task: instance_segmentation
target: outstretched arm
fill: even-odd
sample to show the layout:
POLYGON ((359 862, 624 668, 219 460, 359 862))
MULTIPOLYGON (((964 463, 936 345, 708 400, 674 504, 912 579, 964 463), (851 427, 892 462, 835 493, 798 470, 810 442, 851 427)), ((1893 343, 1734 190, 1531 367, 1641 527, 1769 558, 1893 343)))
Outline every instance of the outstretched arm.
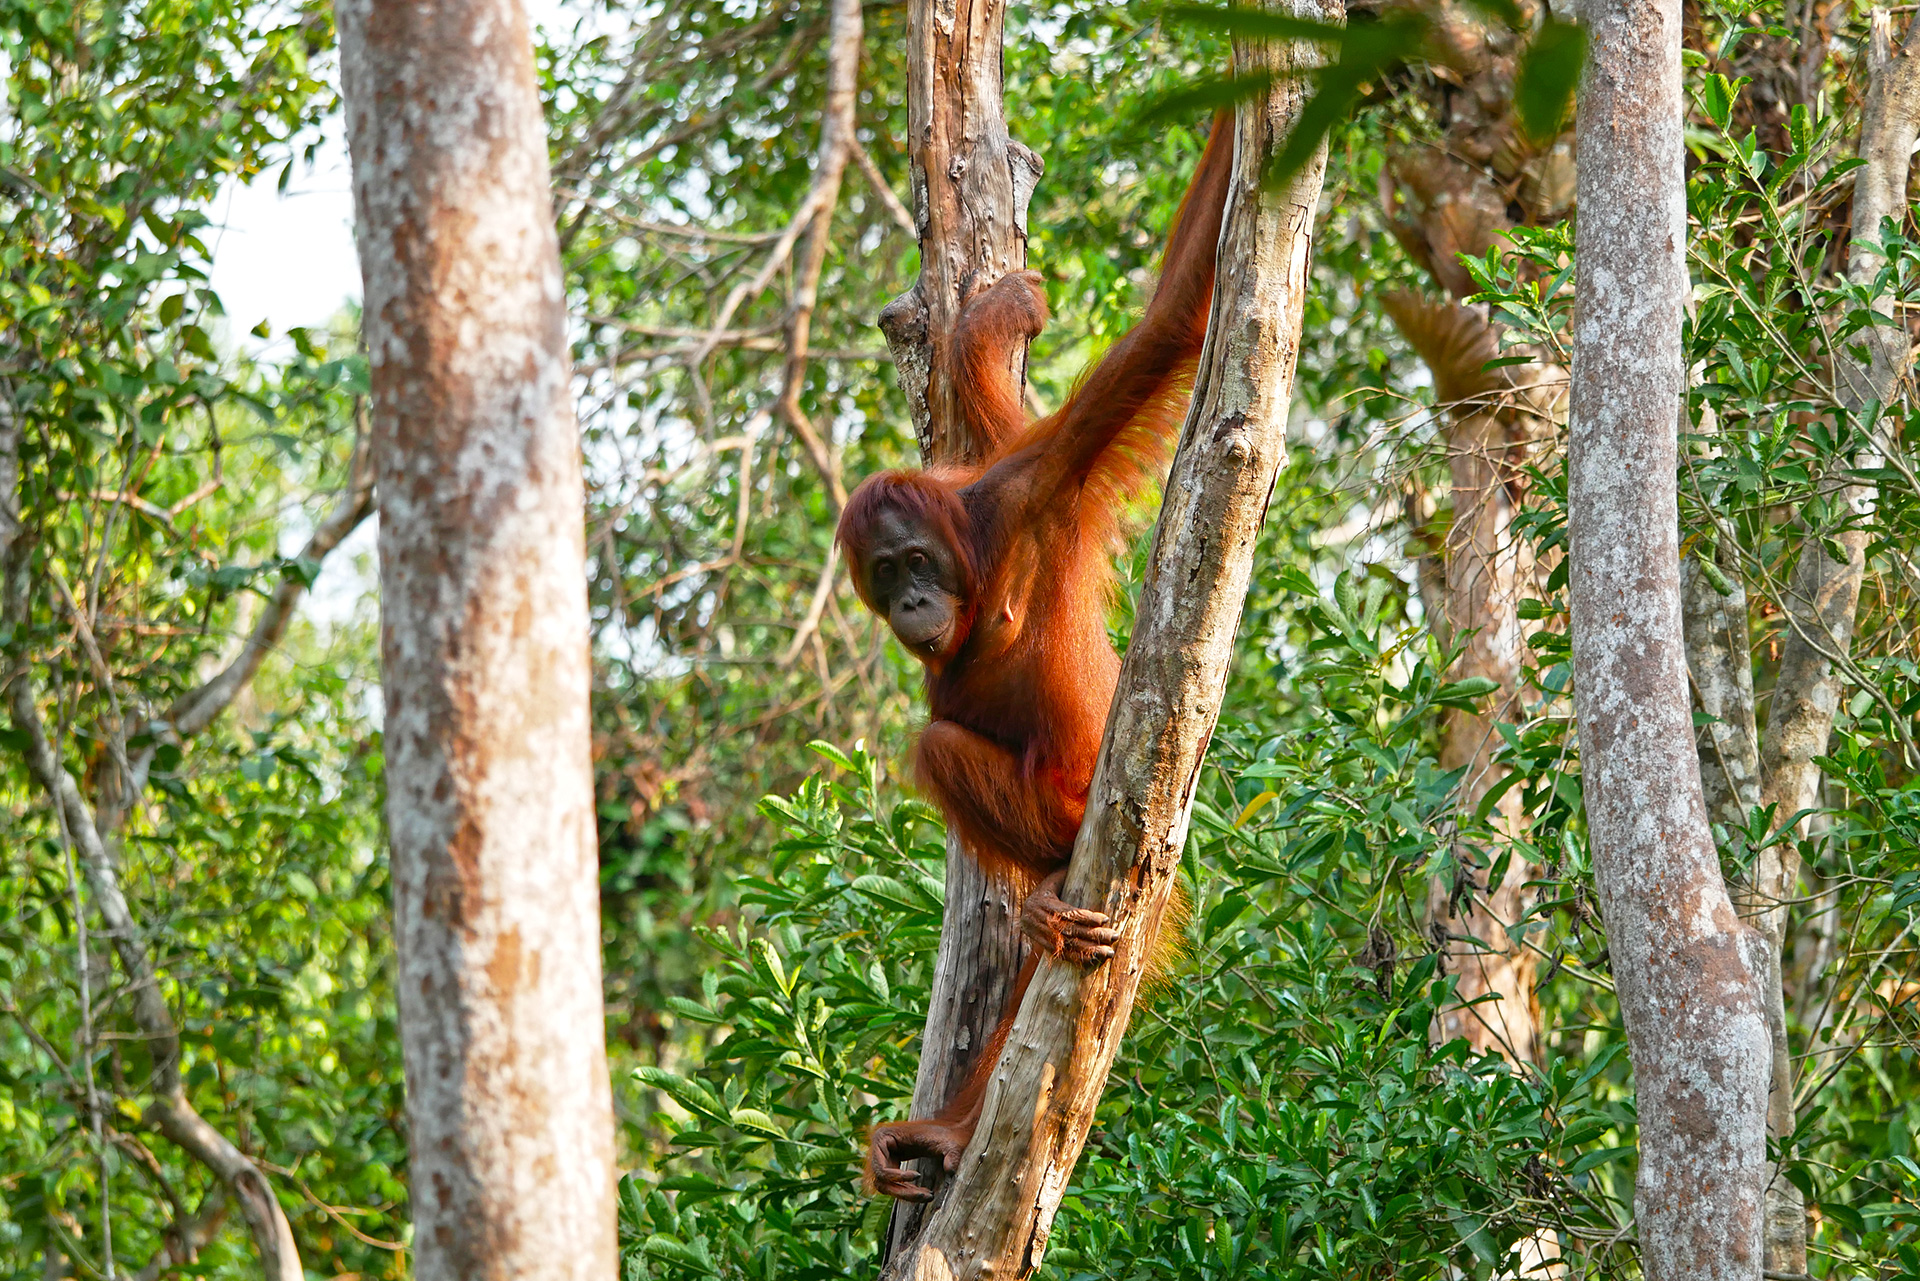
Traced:
POLYGON ((1061 483, 1084 477, 1097 467, 1115 470, 1121 488, 1130 489, 1137 474, 1150 469, 1164 454, 1186 404, 1182 380, 1204 344, 1212 294, 1221 221, 1231 182, 1234 146, 1233 116, 1228 112, 1216 117, 1204 152, 1174 221, 1157 288, 1141 320, 1103 356, 1062 408, 1035 432, 1032 448, 1046 451, 1040 468, 1061 483), (1102 458, 1113 448, 1138 458, 1102 458))
POLYGON ((967 301, 958 318, 947 362, 958 399, 961 418, 979 445, 978 457, 990 458, 1025 429, 1027 419, 1021 396, 1025 346, 1043 330, 1049 312, 1038 272, 1022 271, 1005 276, 967 301))

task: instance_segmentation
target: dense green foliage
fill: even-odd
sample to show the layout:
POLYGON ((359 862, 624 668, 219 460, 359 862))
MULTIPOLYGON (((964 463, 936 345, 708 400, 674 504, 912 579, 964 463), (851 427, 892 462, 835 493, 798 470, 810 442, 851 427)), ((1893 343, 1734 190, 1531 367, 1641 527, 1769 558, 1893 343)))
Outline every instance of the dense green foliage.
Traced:
MULTIPOLYGON (((1444 711, 1486 705, 1485 683, 1451 680, 1422 592, 1451 513, 1446 449, 1429 377, 1376 303, 1391 288, 1431 289, 1378 205, 1398 163, 1437 131, 1433 68, 1380 66, 1335 134, 1316 248, 1291 460, 1277 490, 1183 869, 1194 907, 1176 980, 1142 1002, 1051 1244, 1047 1274, 1065 1277, 1490 1277, 1552 1235, 1582 1276, 1633 1276, 1634 1100, 1586 851, 1563 619, 1565 488, 1557 452, 1537 454, 1520 527, 1551 569, 1528 620, 1524 715, 1497 731, 1524 823, 1504 827, 1439 760, 1444 711), (1456 990, 1429 933, 1430 903, 1522 863, 1538 868, 1524 940, 1540 959, 1541 1062, 1522 1068, 1430 1035, 1456 990)), ((540 44, 587 442, 606 961, 623 1158, 622 1241, 630 1277, 840 1278, 870 1269, 889 1210, 857 1190, 864 1130, 905 1113, 940 916, 938 818, 898 786, 916 673, 860 610, 830 557, 831 485, 773 404, 781 388, 790 265, 745 291, 812 181, 827 25, 824 3, 641 3, 562 8, 540 44)), ((293 164, 335 110, 327 7, 198 0, 127 6, 0 0, 0 393, 19 434, 21 539, 4 575, 0 681, 28 680, 66 766, 94 804, 112 808, 123 751, 153 751, 149 783, 114 840, 114 858, 181 1037, 192 1104, 269 1173, 313 1276, 405 1275, 405 1121, 392 1000, 372 603, 296 625, 227 716, 185 742, 168 737, 166 710, 226 661, 276 588, 319 573, 298 551, 342 487, 366 380, 348 316, 268 366, 223 353, 207 271, 219 184, 293 164)), ((1757 686, 1773 681, 1792 563, 1852 519, 1872 534, 1863 604, 1788 958, 1790 1027, 1803 1058, 1801 1130, 1779 1153, 1815 1211, 1814 1274, 1920 1277, 1914 995, 1917 820, 1913 405, 1843 410, 1832 369, 1881 299, 1911 300, 1917 267, 1908 227, 1886 229, 1886 268, 1870 287, 1842 280, 1865 11, 1836 10, 1813 101, 1784 99, 1778 6, 1703 10, 1691 33, 1695 306, 1683 518, 1689 550, 1720 546, 1752 598, 1757 686), (1831 499, 1838 481, 1873 482, 1876 503, 1850 518, 1831 499)), ((103 1275, 106 1231, 121 1274, 143 1269, 215 1184, 145 1121, 153 1066, 93 894, 22 755, 22 728, 0 719, 0 1276, 103 1275)), ((1145 126, 1144 109, 1220 65, 1222 48, 1146 8, 1059 0, 1009 12, 1006 66, 1013 129, 1048 165, 1030 219, 1056 320, 1033 351, 1035 396, 1049 405, 1134 311, 1199 140, 1199 113, 1145 126)), ((871 319, 918 271, 916 250, 857 163, 834 209, 800 403, 843 482, 912 459, 915 445, 871 319)), ((1523 229, 1472 268, 1510 339, 1564 354, 1571 237, 1557 225, 1523 229)), ((867 4, 856 131, 879 179, 904 194, 904 5, 867 4)), ((234 1278, 257 1270, 244 1227, 230 1214, 193 1271, 234 1278)), ((1794 816, 1760 813, 1719 837, 1733 878, 1794 816)))

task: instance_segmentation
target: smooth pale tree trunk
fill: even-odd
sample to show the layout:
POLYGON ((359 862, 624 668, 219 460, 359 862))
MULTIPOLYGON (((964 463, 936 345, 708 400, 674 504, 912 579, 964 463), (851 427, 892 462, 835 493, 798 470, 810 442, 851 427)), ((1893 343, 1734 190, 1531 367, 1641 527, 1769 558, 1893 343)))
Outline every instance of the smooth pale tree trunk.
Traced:
MULTIPOLYGON (((1217 720, 1260 527, 1284 451, 1287 414, 1300 335, 1311 233, 1325 162, 1324 147, 1305 168, 1277 188, 1261 183, 1266 161, 1307 104, 1304 71, 1317 64, 1319 52, 1305 43, 1235 50, 1237 70, 1280 70, 1270 92, 1240 107, 1237 117, 1235 179, 1223 226, 1209 335, 1142 586, 1136 621, 1089 795, 1089 805, 1062 894, 1070 903, 1101 904, 1120 932, 1115 958, 1090 970, 1043 959, 991 1079, 975 1139, 921 1234, 897 1249, 882 1277, 920 1281, 1030 1277, 1041 1267, 1052 1222, 1086 1140, 1172 890, 1207 743, 1217 720)), ((1341 20, 1342 10, 1323 0, 1296 0, 1281 11, 1320 22, 1341 20)))
POLYGON ((386 754, 401 1030, 407 1079, 416 1276, 434 1281, 616 1277, 610 1090, 604 1049, 595 829, 590 775, 582 482, 546 149, 527 18, 515 0, 396 3, 344 0, 337 7, 363 275, 378 465, 386 754))
MULTIPOLYGON (((952 333, 963 303, 974 293, 1026 265, 1027 209, 1044 166, 1033 152, 1010 138, 1004 118, 1001 54, 1004 0, 976 0, 963 23, 939 0, 908 0, 907 54, 908 141, 915 225, 923 264, 916 284, 885 308, 878 320, 892 353, 926 466, 979 457, 981 443, 968 438, 950 380, 933 359, 952 333)), ((943 923, 910 1115, 917 1118, 936 1114, 964 1082, 1003 1014, 1027 946, 1017 926, 1017 903, 948 835, 943 923)), ((904 1246, 926 1221, 928 1204, 897 1202, 882 1259, 904 1246)), ((944 1182, 938 1159, 912 1162, 929 1187, 944 1182)))
POLYGON ((1634 1203, 1644 1272, 1649 1281, 1752 1281, 1761 1274, 1766 1102, 1771 1050, 1762 1001, 1763 945, 1733 911, 1709 829, 1694 742, 1682 633, 1675 468, 1683 366, 1681 327, 1686 291, 1680 0, 1590 0, 1581 7, 1591 42, 1578 116, 1579 196, 1570 447, 1570 595, 1576 707, 1591 845, 1614 975, 1637 1085, 1641 1151, 1634 1203))

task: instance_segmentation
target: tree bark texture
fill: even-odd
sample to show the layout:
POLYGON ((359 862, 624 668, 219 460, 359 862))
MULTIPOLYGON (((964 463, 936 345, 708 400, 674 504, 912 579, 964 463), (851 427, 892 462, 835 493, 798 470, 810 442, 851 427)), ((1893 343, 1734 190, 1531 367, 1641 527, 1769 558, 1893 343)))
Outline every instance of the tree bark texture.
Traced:
POLYGON ((1748 598, 1730 538, 1723 535, 1712 548, 1697 548, 1682 565, 1682 609, 1688 668, 1695 697, 1702 712, 1715 719, 1698 730, 1697 742, 1704 801, 1710 821, 1732 831, 1745 829, 1751 808, 1760 803, 1760 763, 1756 729, 1748 598), (1711 558, 1720 582, 1701 565, 1711 558))
POLYGON ((1687 291, 1682 133, 1681 3, 1591 0, 1581 8, 1591 41, 1578 115, 1579 203, 1570 450, 1570 596, 1576 703, 1590 839, 1612 964, 1637 1085, 1640 1146, 1635 1202, 1643 1270, 1650 1281, 1750 1281, 1760 1272, 1769 1042, 1760 980, 1765 962, 1758 937, 1734 914, 1709 829, 1692 730, 1681 619, 1676 466, 1679 409, 1685 381, 1680 330, 1687 291))
MULTIPOLYGON (((908 141, 914 221, 923 267, 915 285, 884 309, 880 318, 926 465, 976 458, 980 443, 969 439, 958 414, 954 390, 935 356, 945 349, 964 301, 1002 276, 1026 267, 1027 209, 1043 167, 1037 155, 1009 137, 1004 119, 1001 51, 1004 0, 908 0, 908 141)), ((910 1115, 919 1118, 937 1113, 964 1082, 1001 1016, 1027 952, 1015 903, 949 835, 943 925, 910 1115)), ((896 1202, 883 1259, 904 1247, 927 1220, 928 1204, 896 1202)), ((944 1180, 937 1159, 914 1163, 930 1187, 944 1180)))
POLYGON ((526 15, 517 0, 454 0, 400 5, 344 0, 337 7, 362 267, 379 473, 386 752, 401 1031, 408 1092, 416 1276, 429 1280, 600 1278, 616 1275, 611 1101, 604 1046, 595 826, 590 769, 581 461, 572 405, 563 287, 551 214, 547 152, 526 15))
MULTIPOLYGON (((951 333, 962 305, 977 292, 1026 264, 1027 208, 1044 166, 1034 153, 1009 137, 1004 120, 1001 48, 1005 0, 910 0, 908 11, 908 141, 915 223, 922 250, 921 277, 908 292, 885 308, 879 321, 893 352, 925 460, 942 461, 970 459, 982 443, 966 439, 949 378, 933 358, 951 333)), ((1023 349, 1015 356, 1024 372, 1023 349)))
MULTIPOLYGON (((1285 449, 1286 420, 1301 324, 1311 231, 1324 168, 1324 152, 1282 187, 1263 191, 1261 174, 1274 145, 1296 122, 1307 98, 1302 76, 1280 76, 1266 97, 1241 106, 1237 118, 1235 180, 1224 222, 1210 328, 1193 402, 1168 482, 1129 647, 1063 895, 1070 903, 1101 904, 1121 934, 1114 959, 1089 971, 1043 959, 989 1084, 980 1125, 944 1198, 936 1202, 923 1236, 895 1255, 883 1277, 920 1279, 1029 1277, 1041 1266, 1052 1220, 1081 1153, 1173 886, 1204 754, 1218 714, 1259 531, 1285 449)), ((1236 68, 1303 72, 1321 56, 1309 45, 1237 49, 1236 68)), ((1343 9, 1325 0, 1299 0, 1284 10, 1316 21, 1339 21, 1343 9)))

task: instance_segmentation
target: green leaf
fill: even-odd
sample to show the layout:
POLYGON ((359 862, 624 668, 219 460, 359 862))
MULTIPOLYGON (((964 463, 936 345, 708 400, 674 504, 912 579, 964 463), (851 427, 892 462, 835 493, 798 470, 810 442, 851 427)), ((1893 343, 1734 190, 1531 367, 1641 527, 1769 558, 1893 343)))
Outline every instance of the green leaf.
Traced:
POLYGON ((1472 677, 1443 685, 1433 694, 1434 704, 1468 708, 1477 700, 1500 689, 1499 681, 1484 677, 1472 677))
POLYGON ((1736 590, 1735 584, 1718 566, 1711 555, 1701 554, 1695 556, 1695 563, 1701 574, 1720 596, 1725 597, 1732 597, 1736 590))
POLYGON ((1634 1146, 1624 1145, 1599 1150, 1585 1154, 1565 1169, 1569 1176, 1581 1174, 1634 1152, 1634 1146))
POLYGON ((854 762, 833 744, 820 740, 812 740, 807 745, 808 749, 843 769, 851 771, 856 769, 854 762))
POLYGON ((763 1111, 751 1108, 736 1108, 731 1115, 731 1122, 736 1129, 758 1134, 777 1139, 786 1139, 786 1133, 778 1127, 771 1117, 763 1111))
POLYGON ((715 1272, 714 1264, 704 1250, 695 1250, 668 1234, 656 1233, 648 1238, 642 1245, 642 1252, 650 1257, 664 1260, 690 1267, 704 1274, 711 1275, 715 1272))
POLYGON ((1550 142, 1564 130, 1585 57, 1587 38, 1583 27, 1550 16, 1519 58, 1514 87, 1514 107, 1523 132, 1538 145, 1550 142))
POLYGON ((1746 76, 1731 80, 1719 73, 1709 73, 1701 92, 1701 105, 1709 117, 1723 133, 1730 128, 1732 108, 1741 87, 1750 81, 1746 76))

